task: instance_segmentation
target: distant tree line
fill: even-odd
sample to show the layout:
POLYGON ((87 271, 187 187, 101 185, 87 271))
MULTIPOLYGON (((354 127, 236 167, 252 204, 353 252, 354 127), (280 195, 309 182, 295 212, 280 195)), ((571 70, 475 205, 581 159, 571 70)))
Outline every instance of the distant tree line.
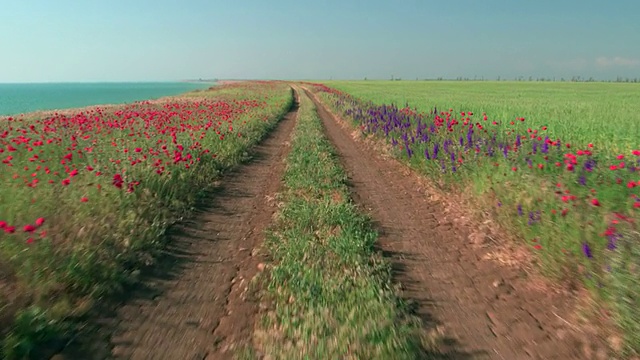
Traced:
MULTIPOLYGON (((579 76, 574 76, 569 79, 562 77, 558 79, 555 77, 536 77, 530 76, 528 77, 520 76, 512 78, 504 78, 499 76, 495 79, 491 79, 483 77, 478 77, 476 76, 472 78, 468 77, 445 78, 443 77, 433 78, 428 78, 420 79, 416 77, 415 81, 512 81, 545 82, 604 82, 627 83, 640 83, 640 78, 633 78, 617 76, 616 79, 601 80, 597 80, 592 77, 587 78, 579 76)), ((390 79, 392 81, 400 81, 403 79, 392 75, 390 79)), ((363 80, 368 81, 367 76, 363 80)))

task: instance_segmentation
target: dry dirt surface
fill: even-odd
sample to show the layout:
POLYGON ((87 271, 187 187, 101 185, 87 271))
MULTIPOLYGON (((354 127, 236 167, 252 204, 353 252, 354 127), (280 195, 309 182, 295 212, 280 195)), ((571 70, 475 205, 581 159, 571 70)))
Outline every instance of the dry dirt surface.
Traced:
POLYGON ((327 135, 337 149, 349 177, 353 199, 371 215, 380 233, 380 247, 390 260, 395 271, 395 280, 401 284, 404 297, 411 303, 427 328, 443 335, 444 340, 438 349, 444 359, 503 359, 508 360, 531 359, 607 359, 607 355, 596 339, 564 319, 574 312, 575 300, 570 293, 532 285, 529 279, 518 266, 506 266, 487 257, 496 245, 477 246, 469 236, 473 230, 442 219, 443 205, 432 200, 422 192, 420 179, 403 165, 392 159, 384 159, 366 143, 355 140, 350 136, 351 130, 342 120, 331 113, 311 93, 306 91, 316 105, 327 135))
POLYGON ((297 117, 298 100, 292 109, 265 140, 253 148, 251 161, 234 169, 222 176, 215 190, 204 199, 203 204, 192 218, 180 224, 172 237, 166 257, 154 271, 155 275, 145 280, 133 298, 115 311, 115 315, 103 320, 102 332, 108 340, 100 346, 92 345, 91 353, 76 351, 62 356, 66 359, 143 359, 164 360, 231 359, 237 351, 250 344, 258 304, 247 285, 257 272, 261 261, 256 250, 264 237, 264 232, 277 208, 272 200, 280 185, 284 169, 284 161, 289 149, 288 142, 297 117))

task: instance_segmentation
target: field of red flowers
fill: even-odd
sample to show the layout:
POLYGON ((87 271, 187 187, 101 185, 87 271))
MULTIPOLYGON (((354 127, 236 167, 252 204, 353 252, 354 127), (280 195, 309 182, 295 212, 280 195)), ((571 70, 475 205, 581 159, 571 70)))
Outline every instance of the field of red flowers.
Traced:
POLYGON ((135 282, 139 269, 152 263, 156 253, 162 246, 164 232, 170 224, 190 210, 202 189, 206 189, 222 171, 246 158, 248 149, 265 135, 291 106, 291 89, 285 84, 263 82, 247 84, 233 84, 166 101, 142 102, 115 108, 90 108, 71 114, 67 112, 44 117, 17 116, 0 119, 0 324, 5 330, 4 355, 27 354, 33 344, 60 335, 66 317, 82 314, 79 299, 96 299, 120 291, 125 284, 135 282))
POLYGON ((640 236, 637 225, 640 218, 640 148, 611 156, 610 151, 601 151, 591 143, 572 143, 570 139, 550 138, 547 126, 531 127, 523 116, 510 119, 496 119, 489 113, 476 114, 466 109, 459 110, 434 108, 428 112, 420 112, 407 106, 402 108, 392 104, 380 105, 319 84, 314 84, 315 89, 332 108, 354 122, 364 135, 384 138, 393 148, 394 154, 441 185, 445 190, 461 192, 480 203, 501 223, 527 241, 532 251, 538 254, 544 272, 567 281, 577 280, 593 291, 612 313, 626 335, 628 348, 640 352, 640 236))

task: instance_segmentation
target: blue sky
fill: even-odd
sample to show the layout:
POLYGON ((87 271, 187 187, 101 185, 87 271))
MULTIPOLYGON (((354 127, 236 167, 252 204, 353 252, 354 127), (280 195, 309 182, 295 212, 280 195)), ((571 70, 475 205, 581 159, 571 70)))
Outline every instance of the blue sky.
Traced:
POLYGON ((127 0, 98 1, 94 0, 0 0, 0 82, 101 81, 156 81, 200 78, 323 79, 402 78, 406 79, 462 76, 484 78, 524 76, 613 78, 617 76, 640 78, 640 0, 452 0, 448 1, 414 0, 327 0, 323 1, 257 0, 127 0))

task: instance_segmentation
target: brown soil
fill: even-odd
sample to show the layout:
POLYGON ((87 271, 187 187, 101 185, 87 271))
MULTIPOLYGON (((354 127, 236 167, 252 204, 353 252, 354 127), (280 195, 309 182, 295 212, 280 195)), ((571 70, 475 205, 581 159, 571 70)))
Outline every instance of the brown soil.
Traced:
POLYGON ((306 92, 314 100, 328 136, 337 149, 350 180, 354 200, 366 210, 377 224, 380 235, 380 246, 392 262, 396 280, 402 285, 404 297, 410 301, 430 332, 443 334, 445 338, 438 350, 444 354, 443 358, 464 359, 606 359, 606 348, 596 336, 568 321, 575 312, 576 300, 574 294, 549 286, 539 279, 533 280, 518 262, 500 261, 501 243, 485 236, 466 221, 462 224, 444 215, 444 206, 424 192, 424 181, 396 160, 382 158, 379 152, 368 144, 354 141, 349 135, 351 129, 343 121, 329 112, 312 93, 306 92))
POLYGON ((206 197, 193 218, 181 223, 171 236, 170 246, 165 257, 127 302, 110 315, 106 315, 97 331, 109 340, 68 349, 55 357, 69 359, 174 359, 179 360, 233 358, 234 353, 250 345, 257 308, 250 282, 262 266, 257 250, 264 237, 264 232, 276 209, 273 198, 279 188, 284 168, 284 159, 289 150, 288 141, 297 118, 298 99, 294 106, 277 127, 260 145, 254 147, 252 161, 237 167, 222 177, 213 192, 206 197))

